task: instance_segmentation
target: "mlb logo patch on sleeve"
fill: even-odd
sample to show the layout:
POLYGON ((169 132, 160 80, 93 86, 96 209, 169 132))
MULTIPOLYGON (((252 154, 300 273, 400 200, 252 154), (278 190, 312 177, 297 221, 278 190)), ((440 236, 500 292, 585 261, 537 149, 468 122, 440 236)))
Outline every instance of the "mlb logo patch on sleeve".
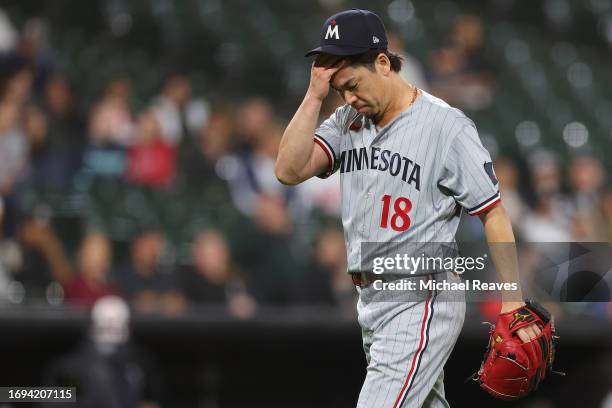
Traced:
POLYGON ((495 174, 493 167, 493 163, 491 162, 485 162, 484 164, 484 168, 487 174, 491 180, 494 186, 498 184, 498 180, 495 174))

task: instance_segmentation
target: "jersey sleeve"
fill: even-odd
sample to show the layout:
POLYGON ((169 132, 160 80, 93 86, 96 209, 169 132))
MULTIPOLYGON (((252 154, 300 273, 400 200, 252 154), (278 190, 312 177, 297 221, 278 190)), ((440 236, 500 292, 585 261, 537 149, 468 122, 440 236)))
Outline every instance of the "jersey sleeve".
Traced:
POLYGON ((333 174, 339 167, 338 153, 340 149, 341 136, 343 131, 345 111, 344 107, 340 107, 315 130, 314 142, 322 148, 328 159, 328 169, 317 177, 326 178, 333 174))
POLYGON ((482 213, 501 202, 499 190, 499 184, 494 172, 493 165, 490 155, 481 143, 474 125, 467 125, 452 139, 443 163, 443 167, 438 184, 441 188, 454 197, 455 201, 459 204, 471 215, 477 215, 482 213))

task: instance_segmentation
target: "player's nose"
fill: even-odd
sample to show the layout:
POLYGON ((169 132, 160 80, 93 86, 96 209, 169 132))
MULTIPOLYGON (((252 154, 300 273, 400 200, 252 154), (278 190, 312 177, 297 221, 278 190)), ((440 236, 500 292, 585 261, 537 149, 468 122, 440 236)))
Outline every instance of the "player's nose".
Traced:
POLYGON ((357 100, 358 99, 354 94, 349 91, 345 91, 345 99, 346 103, 350 104, 350 105, 354 104, 357 100))

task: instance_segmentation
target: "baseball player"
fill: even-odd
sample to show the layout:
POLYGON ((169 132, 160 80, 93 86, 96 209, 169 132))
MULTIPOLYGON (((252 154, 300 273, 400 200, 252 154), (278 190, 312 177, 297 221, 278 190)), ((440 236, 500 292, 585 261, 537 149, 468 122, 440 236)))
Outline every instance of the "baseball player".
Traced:
MULTIPOLYGON (((357 308, 368 366, 366 378, 358 399, 357 407, 448 407, 443 388, 443 368, 460 332, 464 320, 465 303, 437 300, 439 293, 431 290, 420 302, 376 302, 372 273, 362 268, 360 252, 362 242, 392 243, 401 242, 453 242, 462 209, 481 218, 488 242, 514 242, 510 221, 502 205, 489 153, 482 146, 473 122, 457 109, 404 81, 398 74, 402 60, 388 50, 385 29, 379 17, 370 11, 353 9, 333 15, 323 25, 319 46, 306 55, 317 55, 311 69, 311 80, 303 101, 284 132, 276 164, 276 176, 283 184, 298 184, 314 176, 326 177, 339 170, 342 195, 342 217, 348 257, 348 268, 359 293, 357 308), (320 107, 331 88, 340 93, 346 103, 317 127, 320 107)), ((502 281, 519 282, 515 253, 496 254, 491 252, 502 281)), ((525 324, 516 334, 527 343, 540 334, 540 327, 535 324, 525 324)), ((522 301, 510 301, 510 295, 502 292, 502 313, 517 310, 525 305, 522 301)))

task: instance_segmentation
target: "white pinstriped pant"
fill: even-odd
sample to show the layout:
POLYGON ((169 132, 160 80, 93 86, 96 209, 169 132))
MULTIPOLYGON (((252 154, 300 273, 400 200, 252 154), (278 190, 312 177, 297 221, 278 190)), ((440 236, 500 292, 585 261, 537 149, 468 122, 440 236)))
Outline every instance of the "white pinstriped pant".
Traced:
POLYGON ((367 362, 367 374, 359 396, 357 408, 385 408, 450 407, 444 396, 443 375, 443 368, 457 340, 465 318, 465 303, 461 295, 458 300, 455 292, 453 299, 449 301, 448 293, 437 291, 421 291, 422 301, 401 301, 401 297, 387 291, 383 292, 377 291, 371 285, 364 288, 358 288, 359 298, 357 305, 359 323, 362 329, 363 344, 367 362))

